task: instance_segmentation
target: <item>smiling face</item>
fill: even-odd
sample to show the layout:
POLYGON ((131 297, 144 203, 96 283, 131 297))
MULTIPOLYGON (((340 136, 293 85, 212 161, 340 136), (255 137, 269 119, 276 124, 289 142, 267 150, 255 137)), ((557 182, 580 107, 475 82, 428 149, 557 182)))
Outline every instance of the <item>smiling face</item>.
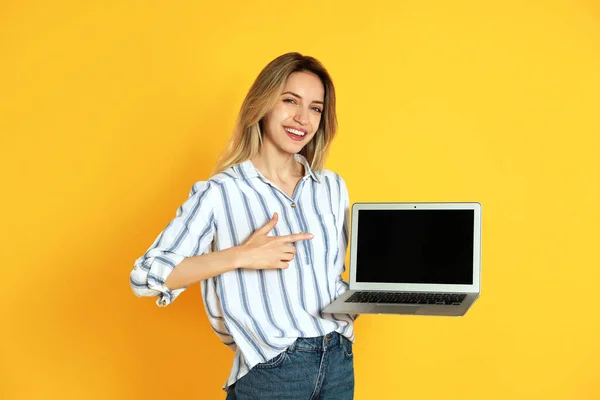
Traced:
POLYGON ((263 119, 263 145, 275 146, 279 151, 290 154, 298 153, 306 144, 310 142, 319 127, 323 110, 325 92, 320 78, 310 72, 295 72, 289 75, 284 88, 274 108, 263 119))

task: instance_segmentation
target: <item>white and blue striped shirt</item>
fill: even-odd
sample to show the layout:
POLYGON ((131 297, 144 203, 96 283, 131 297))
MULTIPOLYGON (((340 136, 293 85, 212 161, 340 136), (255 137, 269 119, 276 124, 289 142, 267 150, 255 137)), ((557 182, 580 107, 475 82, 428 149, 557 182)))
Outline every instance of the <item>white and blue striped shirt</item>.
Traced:
POLYGON ((169 290, 164 284, 171 271, 185 258, 225 249, 242 244, 253 232, 270 220, 276 211, 279 215, 279 221, 269 235, 279 236, 303 232, 313 233, 314 239, 294 243, 298 251, 287 269, 256 270, 252 269, 236 269, 200 282, 206 312, 214 331, 224 343, 235 351, 232 369, 224 388, 228 387, 248 372, 254 365, 270 360, 291 345, 297 337, 316 337, 335 331, 354 341, 353 318, 346 314, 322 314, 321 310, 349 288, 340 276, 345 269, 345 258, 348 239, 349 198, 345 182, 339 175, 327 170, 316 174, 302 155, 296 154, 294 158, 305 166, 305 175, 299 182, 291 198, 266 179, 249 160, 236 165, 208 180, 195 182, 188 199, 178 210, 176 215, 144 255, 136 260, 130 276, 131 287, 137 296, 158 296, 157 304, 162 307, 169 304, 186 288, 169 290))

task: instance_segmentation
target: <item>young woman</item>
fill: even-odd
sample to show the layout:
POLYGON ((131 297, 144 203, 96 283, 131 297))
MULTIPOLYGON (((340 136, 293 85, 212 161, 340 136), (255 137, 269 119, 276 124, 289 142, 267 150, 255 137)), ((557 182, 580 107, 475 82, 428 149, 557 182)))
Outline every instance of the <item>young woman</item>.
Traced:
POLYGON ((135 261, 130 280, 134 293, 139 296, 158 296, 158 306, 167 306, 190 285, 200 282, 206 313, 217 336, 235 352, 232 370, 224 386, 228 399, 295 399, 353 399, 354 379, 352 344, 354 316, 322 313, 322 309, 348 288, 342 277, 348 238, 349 197, 344 180, 336 173, 323 169, 324 161, 337 129, 334 86, 328 72, 317 59, 296 53, 287 53, 273 60, 260 73, 243 102, 230 144, 211 179, 194 183, 188 199, 145 254, 135 261))

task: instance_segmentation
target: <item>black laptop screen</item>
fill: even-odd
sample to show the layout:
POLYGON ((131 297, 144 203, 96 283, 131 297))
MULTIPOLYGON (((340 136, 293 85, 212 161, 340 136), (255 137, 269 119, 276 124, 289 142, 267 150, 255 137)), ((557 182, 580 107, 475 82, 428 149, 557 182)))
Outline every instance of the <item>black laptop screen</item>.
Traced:
POLYGON ((436 284, 458 284, 469 285, 473 283, 474 210, 436 210, 359 210, 358 222, 356 282, 436 284))

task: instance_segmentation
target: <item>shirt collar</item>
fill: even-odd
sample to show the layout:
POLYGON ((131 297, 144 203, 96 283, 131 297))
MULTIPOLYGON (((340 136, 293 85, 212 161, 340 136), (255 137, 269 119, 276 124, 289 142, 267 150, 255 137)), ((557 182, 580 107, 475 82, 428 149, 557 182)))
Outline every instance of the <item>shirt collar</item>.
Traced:
MULTIPOLYGON (((256 177, 264 177, 252 163, 251 160, 246 160, 239 164, 239 173, 242 179, 248 179, 256 177)), ((320 179, 317 173, 312 170, 307 159, 299 153, 294 154, 294 159, 305 167, 305 177, 309 176, 318 183, 320 183, 320 179)))

